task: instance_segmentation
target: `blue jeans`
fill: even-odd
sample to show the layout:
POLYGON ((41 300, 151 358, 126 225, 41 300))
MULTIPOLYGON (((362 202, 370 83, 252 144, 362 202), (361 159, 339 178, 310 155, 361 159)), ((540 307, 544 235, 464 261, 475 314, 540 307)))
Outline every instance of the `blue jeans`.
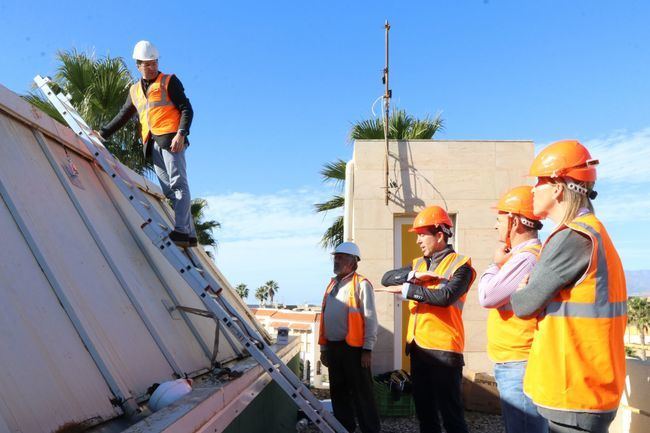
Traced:
POLYGON ((539 414, 532 400, 523 393, 523 380, 527 362, 515 362, 499 363, 495 364, 495 377, 500 395, 502 413, 502 417, 505 427, 506 433, 544 433, 548 432, 548 427, 546 419, 539 414))
POLYGON ((156 141, 152 149, 152 158, 155 172, 158 178, 160 185, 165 196, 172 201, 175 215, 175 230, 181 233, 188 234, 191 236, 196 236, 190 213, 191 200, 186 171, 185 149, 174 153, 165 148, 161 148, 156 141))

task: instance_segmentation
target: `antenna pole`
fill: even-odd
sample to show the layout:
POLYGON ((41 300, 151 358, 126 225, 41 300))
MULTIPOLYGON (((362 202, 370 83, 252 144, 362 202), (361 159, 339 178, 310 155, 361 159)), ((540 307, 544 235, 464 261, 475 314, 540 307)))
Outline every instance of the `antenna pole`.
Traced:
POLYGON ((389 87, 389 38, 390 24, 386 19, 385 26, 385 68, 384 68, 382 81, 385 86, 385 94, 383 95, 384 105, 384 120, 385 152, 384 164, 385 170, 385 205, 388 206, 389 194, 389 162, 388 158, 389 150, 389 114, 390 100, 392 96, 392 92, 389 87))

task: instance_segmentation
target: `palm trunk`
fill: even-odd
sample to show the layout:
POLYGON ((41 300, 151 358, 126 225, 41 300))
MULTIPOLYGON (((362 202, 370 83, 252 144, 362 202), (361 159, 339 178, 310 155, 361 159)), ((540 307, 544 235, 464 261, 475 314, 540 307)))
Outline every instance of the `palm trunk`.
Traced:
POLYGON ((643 327, 639 327, 639 331, 642 349, 641 350, 641 357, 643 361, 647 360, 646 354, 645 335, 645 328, 643 327))

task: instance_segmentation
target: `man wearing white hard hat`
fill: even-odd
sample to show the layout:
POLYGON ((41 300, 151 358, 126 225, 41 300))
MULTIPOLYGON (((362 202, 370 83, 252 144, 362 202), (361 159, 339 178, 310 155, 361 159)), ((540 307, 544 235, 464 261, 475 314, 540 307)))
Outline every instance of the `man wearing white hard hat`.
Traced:
POLYGON ((362 433, 375 433, 380 431, 380 420, 374 399, 371 369, 371 353, 377 338, 377 316, 372 285, 367 279, 356 272, 361 256, 358 246, 352 242, 343 242, 333 251, 334 275, 326 289, 322 305, 319 342, 321 346, 321 362, 329 369, 330 391, 334 415, 348 431, 353 432, 356 427, 355 414, 362 433))
POLYGON ((175 75, 162 73, 158 68, 159 51, 150 41, 138 41, 134 48, 133 57, 142 78, 131 86, 127 99, 120 111, 109 123, 101 128, 97 133, 103 140, 107 139, 137 114, 141 128, 141 136, 145 158, 151 158, 162 189, 166 197, 172 201, 175 214, 175 227, 168 237, 180 247, 194 246, 198 243, 191 219, 190 209, 191 199, 186 172, 185 149, 189 144, 188 137, 194 111, 180 81, 175 75))

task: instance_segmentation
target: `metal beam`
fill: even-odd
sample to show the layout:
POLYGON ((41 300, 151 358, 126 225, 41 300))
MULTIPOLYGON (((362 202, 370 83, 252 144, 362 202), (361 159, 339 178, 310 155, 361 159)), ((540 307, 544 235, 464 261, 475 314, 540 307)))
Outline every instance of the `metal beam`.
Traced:
POLYGON ((44 274, 55 294, 94 362, 113 394, 119 401, 122 408, 128 414, 134 414, 137 408, 137 404, 133 396, 127 391, 122 390, 112 372, 99 353, 95 344, 83 325, 80 319, 65 292, 31 233, 25 221, 20 214, 8 191, 0 178, 0 195, 8 209, 33 255, 44 274))

